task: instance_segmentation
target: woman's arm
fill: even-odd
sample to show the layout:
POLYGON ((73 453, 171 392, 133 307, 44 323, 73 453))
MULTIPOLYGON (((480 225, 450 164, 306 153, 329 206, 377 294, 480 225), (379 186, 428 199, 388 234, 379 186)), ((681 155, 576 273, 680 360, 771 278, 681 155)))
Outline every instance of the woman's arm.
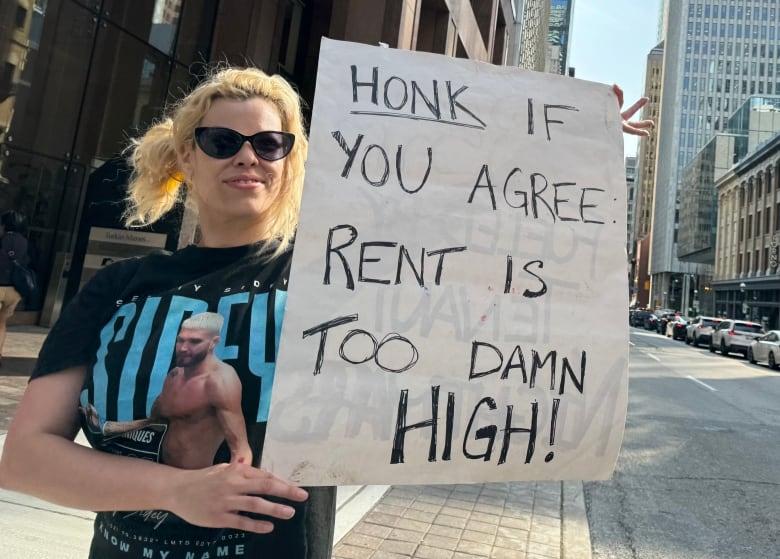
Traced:
POLYGON ((242 511, 257 513, 288 520, 294 512, 291 507, 270 502, 256 495, 269 495, 302 502, 307 496, 305 491, 265 471, 242 463, 222 464, 199 470, 184 470, 139 459, 112 455, 79 445, 73 441, 79 427, 78 404, 85 373, 83 366, 36 378, 30 382, 7 434, 0 466, 0 487, 28 494, 65 506, 93 511, 162 509, 173 512, 191 523, 203 526, 232 528, 262 533, 272 531, 273 525, 269 522, 254 520, 238 513, 242 511))

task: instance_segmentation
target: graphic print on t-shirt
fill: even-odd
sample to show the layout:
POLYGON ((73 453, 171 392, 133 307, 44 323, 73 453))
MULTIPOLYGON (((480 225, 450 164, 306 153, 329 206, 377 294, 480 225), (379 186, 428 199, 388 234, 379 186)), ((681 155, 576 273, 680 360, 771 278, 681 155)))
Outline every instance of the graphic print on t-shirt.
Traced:
POLYGON ((246 424, 263 424, 267 419, 276 353, 286 292, 255 280, 241 290, 220 287, 217 294, 208 285, 194 284, 183 286, 168 296, 141 298, 125 302, 118 301, 119 308, 100 334, 101 342, 91 380, 83 392, 81 406, 87 433, 93 445, 112 453, 142 457, 186 469, 203 468, 218 462, 242 459, 248 463, 253 461, 246 424), (197 294, 197 298, 181 294, 188 291, 197 294))
MULTIPOLYGON (((287 275, 273 283, 262 268, 256 279, 234 278, 224 273, 184 285, 160 295, 116 301, 117 310, 100 332, 100 342, 92 372, 81 394, 82 423, 90 444, 103 451, 162 463, 189 470, 238 459, 257 465, 260 457, 286 296, 287 275)), ((99 513, 91 551, 94 557, 162 557, 169 559, 212 557, 238 558, 250 553, 260 543, 238 531, 194 527, 166 510, 99 513)))
MULTIPOLYGON (((123 436, 141 447, 152 444, 162 463, 185 469, 204 468, 214 464, 218 449, 226 441, 230 451, 230 460, 251 463, 252 455, 247 438, 245 422, 241 407, 242 385, 236 370, 214 355, 224 322, 222 315, 210 311, 193 315, 183 321, 177 334, 174 353, 174 367, 168 372, 161 391, 154 402, 148 418, 128 421, 106 421, 100 424, 98 411, 91 404, 83 408, 89 421, 88 428, 94 433, 123 436), (162 432, 161 447, 155 432, 162 432)), ((123 441, 124 448, 129 444, 123 441)))

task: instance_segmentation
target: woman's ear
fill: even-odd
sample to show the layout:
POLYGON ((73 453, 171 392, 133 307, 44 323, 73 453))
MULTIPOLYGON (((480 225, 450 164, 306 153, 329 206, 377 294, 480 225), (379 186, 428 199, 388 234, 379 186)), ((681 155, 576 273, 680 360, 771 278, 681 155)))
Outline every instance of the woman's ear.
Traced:
POLYGON ((179 168, 183 175, 183 181, 185 184, 189 184, 191 178, 194 174, 194 149, 186 146, 177 151, 177 160, 179 168))

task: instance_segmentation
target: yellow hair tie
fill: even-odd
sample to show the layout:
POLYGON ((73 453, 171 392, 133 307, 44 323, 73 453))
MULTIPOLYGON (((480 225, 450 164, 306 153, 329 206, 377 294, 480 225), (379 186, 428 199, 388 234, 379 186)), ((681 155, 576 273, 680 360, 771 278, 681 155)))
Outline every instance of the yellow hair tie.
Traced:
POLYGON ((183 181, 184 178, 182 172, 176 172, 169 177, 163 185, 163 189, 166 194, 173 194, 176 192, 183 181))

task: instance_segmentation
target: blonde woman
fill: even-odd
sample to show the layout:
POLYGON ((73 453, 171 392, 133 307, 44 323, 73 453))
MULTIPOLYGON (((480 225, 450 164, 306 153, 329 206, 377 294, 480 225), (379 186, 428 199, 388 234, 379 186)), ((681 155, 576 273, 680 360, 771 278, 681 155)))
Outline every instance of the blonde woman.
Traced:
POLYGON ((279 76, 270 77, 259 70, 229 68, 216 73, 179 103, 170 116, 133 143, 130 159, 134 170, 129 187, 128 226, 154 223, 176 204, 184 192, 199 214, 199 243, 175 252, 121 261, 102 269, 65 309, 43 346, 36 368, 7 436, 0 471, 2 486, 70 507, 98 511, 89 558, 198 557, 329 557, 332 544, 335 488, 319 488, 306 491, 259 468, 286 293, 292 243, 300 202, 307 145, 297 93, 279 76), (192 318, 215 312, 221 316, 219 335, 192 326, 192 318), (166 407, 175 411, 176 424, 153 409, 167 383, 177 385, 165 398, 166 407), (214 435, 244 431, 249 444, 214 441, 214 435), (73 443, 81 427, 93 448, 73 443), (129 431, 111 427, 129 422, 139 427, 129 431), (189 426, 209 426, 200 438, 189 426))

